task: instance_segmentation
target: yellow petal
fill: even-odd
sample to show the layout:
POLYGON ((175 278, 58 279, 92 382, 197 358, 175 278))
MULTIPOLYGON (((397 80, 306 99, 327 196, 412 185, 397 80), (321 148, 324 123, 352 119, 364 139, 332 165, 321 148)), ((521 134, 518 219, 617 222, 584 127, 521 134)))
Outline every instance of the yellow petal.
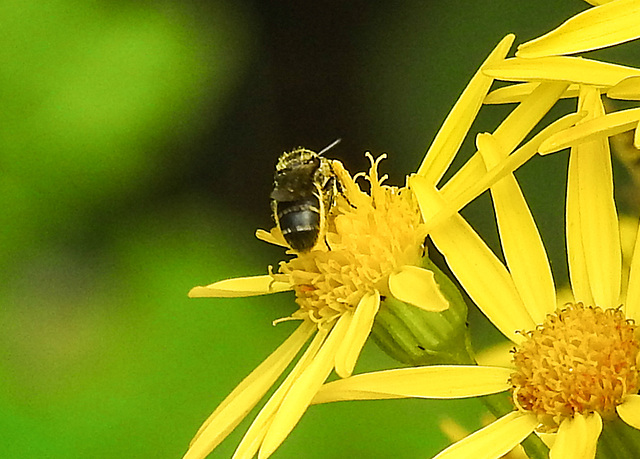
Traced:
POLYGON ((636 128, 640 119, 640 108, 633 108, 635 109, 621 110, 608 114, 587 119, 573 127, 569 128, 550 137, 540 146, 540 154, 546 154, 561 150, 568 147, 577 145, 603 137, 609 137, 636 128))
POLYGON ((269 275, 257 276, 227 279, 205 286, 193 287, 189 293, 189 298, 212 297, 244 297, 255 296, 292 290, 292 285, 286 282, 275 281, 273 277, 269 275))
POLYGON ((497 393, 508 390, 510 386, 509 379, 513 370, 509 368, 455 365, 447 366, 434 365, 430 366, 396 369, 362 374, 324 384, 313 400, 314 404, 351 400, 364 400, 398 398, 421 398, 448 399, 472 397, 497 393))
POLYGON ((336 355, 335 364, 335 368, 336 372, 340 377, 345 378, 351 375, 358 357, 370 333, 377 313, 380 305, 380 296, 378 290, 364 295, 358 304, 344 339, 340 344, 336 355))
POLYGON ((636 39, 640 36, 640 3, 636 0, 619 0, 595 8, 591 8, 570 18, 557 28, 542 36, 519 46, 516 56, 524 58, 533 58, 543 56, 578 53, 610 46, 636 39))
POLYGON ((624 79, 633 76, 640 76, 640 69, 593 60, 575 57, 555 56, 528 59, 516 58, 507 59, 499 63, 488 66, 484 70, 487 75, 500 80, 513 81, 559 81, 584 84, 601 87, 612 87, 624 79))
POLYGON ((585 304, 595 304, 592 295, 589 283, 588 272, 585 255, 582 245, 582 228, 579 193, 579 156, 572 154, 569 159, 566 201, 566 236, 567 256, 571 286, 573 297, 575 301, 581 301, 585 304))
MULTIPOLYGON (((451 270, 472 300, 505 336, 516 343, 523 339, 523 335, 516 333, 517 330, 529 330, 534 328, 535 324, 526 309, 507 269, 466 221, 460 215, 456 214, 440 225, 432 229, 430 235, 436 247, 444 256, 451 270)), ((410 179, 410 186, 417 198, 424 220, 428 223, 431 215, 435 215, 446 205, 433 187, 429 185, 423 177, 413 175, 410 179)))
POLYGON ((310 321, 304 321, 289 338, 234 389, 205 422, 196 434, 184 458, 188 459, 203 458, 208 454, 234 429, 270 388, 289 364, 310 336, 318 328, 310 321))
POLYGON ((436 215, 427 223, 427 230, 438 225, 451 216, 459 211, 476 197, 486 190, 495 182, 513 172, 535 155, 539 147, 545 138, 555 133, 566 129, 584 117, 585 113, 572 113, 555 121, 541 131, 532 139, 517 150, 498 166, 493 168, 479 178, 474 180, 463 189, 458 191, 457 196, 452 193, 456 191, 445 185, 442 191, 443 198, 448 202, 447 208, 436 215))
POLYGON ((628 395, 622 404, 618 405, 616 408, 616 410, 621 419, 630 426, 640 430, 640 395, 628 395))
POLYGON ((345 314, 338 321, 331 331, 327 339, 313 361, 300 375, 287 393, 275 416, 260 448, 259 458, 263 459, 269 457, 285 439, 301 418, 315 395, 333 369, 337 349, 344 338, 352 318, 350 314, 345 314))
POLYGON ((555 442, 549 453, 549 459, 591 459, 595 457, 597 442, 599 436, 602 429, 602 420, 599 414, 595 413, 587 416, 579 414, 575 414, 573 418, 564 420, 560 425, 555 442))
POLYGON ((519 412, 511 412, 495 421, 488 426, 455 443, 434 457, 434 459, 457 459, 480 458, 499 458, 510 451, 532 433, 539 422, 533 414, 523 414, 519 412))
POLYGON ((626 315, 629 318, 635 320, 637 324, 640 320, 640 230, 636 232, 636 238, 630 269, 626 299, 624 306, 626 315))
POLYGON ((236 458, 253 458, 257 453, 266 435, 276 413, 280 407, 284 398, 293 384, 303 372, 316 357, 319 350, 323 344, 330 330, 324 329, 318 331, 312 341, 294 367, 282 383, 262 408, 250 426, 236 450, 233 457, 236 458))
POLYGON ((269 232, 262 229, 258 229, 255 234, 256 238, 265 242, 287 248, 289 247, 284 238, 279 228, 275 227, 269 232))
MULTIPOLYGON (((568 86, 563 83, 545 83, 536 88, 531 95, 514 109, 493 133, 499 143, 506 151, 511 151, 518 146, 558 100, 568 86)), ((442 187, 443 197, 448 201, 463 193, 486 174, 486 169, 480 155, 476 154, 442 187)))
MULTIPOLYGON (((571 272, 572 287, 576 280, 581 286, 573 291, 577 301, 594 300, 595 304, 604 308, 612 308, 619 305, 622 264, 622 260, 618 219, 613 192, 613 179, 609 144, 607 138, 601 138, 575 146, 571 152, 570 165, 573 169, 567 193, 567 206, 571 200, 577 199, 580 226, 574 232, 568 240, 568 253, 584 252, 578 256, 584 259, 586 273, 579 271, 571 272), (582 295, 585 281, 591 292, 585 299, 582 295), (576 279, 576 274, 587 277, 580 279, 576 279)), ((582 107, 595 117, 603 115, 604 111, 598 90, 586 88, 582 107)))
POLYGON ((439 286, 435 280, 433 272, 416 266, 404 266, 392 273, 389 278, 389 288, 393 296, 400 301, 410 304, 430 312, 440 312, 449 308, 449 303, 442 293, 439 286))
POLYGON ((614 99, 629 100, 640 100, 640 77, 635 76, 627 78, 621 81, 607 91, 607 96, 614 99))
MULTIPOLYGON (((542 323, 547 315, 555 310, 556 306, 555 288, 547 255, 536 225, 520 188, 514 176, 510 174, 491 186, 491 190, 501 242, 509 271, 526 308, 535 323, 542 323)), ((508 152, 504 151, 491 134, 480 134, 477 138, 476 145, 483 157, 488 168, 493 168, 507 157, 508 152)))
POLYGON ((556 433, 552 433, 536 432, 536 434, 541 441, 547 446, 547 448, 551 449, 555 443, 557 435, 557 431, 556 433))
MULTIPOLYGON (((522 83, 514 84, 496 89, 488 94, 484 101, 484 104, 520 103, 534 91, 541 83, 531 82, 529 83, 522 83)), ((561 99, 577 97, 579 94, 579 86, 575 84, 571 84, 560 97, 561 99)))
POLYGON ((484 66, 503 60, 512 45, 515 35, 509 34, 501 41, 487 58, 478 71, 471 80, 456 103, 439 130, 424 159, 417 173, 426 177, 432 183, 437 183, 447 169, 456 154, 477 114, 494 79, 485 76, 482 70, 484 66))

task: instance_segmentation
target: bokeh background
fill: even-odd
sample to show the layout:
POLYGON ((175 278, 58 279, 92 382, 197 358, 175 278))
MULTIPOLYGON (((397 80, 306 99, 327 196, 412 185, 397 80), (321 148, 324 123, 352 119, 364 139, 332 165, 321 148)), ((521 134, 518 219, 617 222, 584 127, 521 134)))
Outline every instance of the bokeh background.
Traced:
MULTIPOLYGON (((416 169, 442 121, 479 64, 506 33, 517 33, 517 44, 544 33, 588 5, 578 0, 519 2, 511 0, 375 2, 211 1, 1 0, 0 11, 0 452, 5 458, 180 458, 198 427, 223 398, 292 331, 294 324, 270 325, 273 319, 289 315, 294 306, 291 294, 246 299, 188 300, 188 289, 226 277, 260 274, 283 257, 282 251, 254 239, 254 229, 271 227, 268 197, 275 161, 281 152, 301 145, 318 150, 340 137, 343 142, 330 153, 354 172, 367 167, 364 151, 390 154, 382 168, 392 184, 402 184, 405 175, 416 169)), ((479 427, 482 407, 478 400, 445 402, 409 400, 333 404, 311 408, 275 457, 338 458, 430 457, 448 443, 438 424, 449 416, 469 430, 479 427)), ((555 273, 566 277, 562 233, 563 180, 566 153, 531 162, 519 174, 550 249, 555 273)), ((465 213, 493 243, 497 239, 486 206, 471 206, 465 213)), ((363 371, 396 365, 370 343, 355 371, 363 371)), ((485 107, 473 132, 492 130, 511 107, 485 107)), ((637 43, 601 53, 615 62, 640 66, 637 43)), ((245 421, 212 456, 229 457, 249 424, 245 421)), ((477 342, 489 344, 491 331, 472 310, 477 342)), ((462 149, 468 157, 473 147, 473 135, 462 149)))

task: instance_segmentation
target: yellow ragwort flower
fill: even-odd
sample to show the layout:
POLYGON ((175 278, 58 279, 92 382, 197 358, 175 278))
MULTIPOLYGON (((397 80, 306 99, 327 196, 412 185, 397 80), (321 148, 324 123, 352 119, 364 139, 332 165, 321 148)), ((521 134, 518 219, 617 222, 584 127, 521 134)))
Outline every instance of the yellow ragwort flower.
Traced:
MULTIPOLYGON (((506 266, 486 245, 462 217, 455 214, 431 230, 430 237, 467 293, 501 332, 515 344, 514 367, 486 366, 434 366, 365 374, 327 384, 319 391, 314 403, 342 400, 403 397, 448 398, 471 397, 512 390, 514 411, 441 452, 437 458, 500 457, 533 433, 553 433, 544 440, 552 442, 550 456, 556 458, 594 458, 603 420, 618 418, 633 427, 640 430, 640 330, 636 324, 640 316, 640 236, 638 232, 626 293, 621 291, 622 267, 618 217, 613 197, 613 180, 608 142, 604 135, 572 147, 569 166, 566 211, 567 250, 573 301, 559 308, 547 255, 529 209, 514 176, 509 174, 492 186, 491 190, 506 266)), ((427 221, 447 206, 442 193, 416 175, 409 180, 427 221)), ((488 169, 504 161, 508 153, 492 134, 480 134, 477 139, 478 148, 488 169)), ((586 112, 584 123, 603 114, 603 107, 597 91, 589 88, 582 94, 580 108, 586 112)))
MULTIPOLYGON (((279 272, 257 277, 226 280, 204 287, 195 287, 190 293, 190 297, 221 296, 244 296, 294 290, 298 309, 287 320, 301 320, 301 324, 293 335, 227 398, 206 422, 192 443, 185 457, 201 457, 209 453, 261 398, 311 336, 315 337, 296 366, 259 414, 236 452, 237 457, 251 457, 260 449, 260 457, 268 457, 279 445, 301 417, 316 391, 334 368, 340 376, 349 376, 370 331, 382 297, 392 296, 404 302, 432 311, 441 311, 449 307, 433 278, 433 273, 420 267, 424 241, 420 212, 413 194, 407 189, 383 185, 384 177, 378 177, 378 166, 384 155, 374 161, 370 154, 371 168, 362 178, 368 183, 369 193, 364 193, 338 161, 333 161, 333 169, 343 189, 329 217, 324 243, 309 252, 296 254, 292 259, 280 263, 279 272)), ((287 246, 277 227, 269 233, 259 231, 258 236, 270 242, 287 246)))
MULTIPOLYGON (((431 272, 420 267, 426 230, 415 196, 410 189, 386 186, 378 175, 379 157, 363 177, 371 191, 364 193, 338 161, 331 162, 343 189, 329 215, 325 241, 309 252, 296 254, 289 261, 281 262, 278 272, 260 276, 224 280, 204 287, 195 287, 190 293, 190 297, 244 297, 294 290, 298 309, 285 320, 302 320, 295 332, 272 354, 236 387, 205 422, 191 442, 185 458, 202 458, 217 447, 263 397, 311 337, 315 336, 289 374, 264 406, 245 435, 234 457, 268 457, 282 442, 300 419, 318 390, 333 370, 341 377, 350 377, 358 356, 369 334, 382 298, 390 296, 429 311, 446 309, 448 304, 441 294, 431 272)), ((423 180, 435 187, 451 164, 483 103, 494 78, 485 74, 484 69, 503 60, 515 38, 510 34, 499 43, 474 76, 440 129, 418 172, 423 180)), ((565 84, 548 84, 538 89, 510 115, 494 134, 509 146, 516 147, 555 103, 566 88, 565 84)), ((453 196, 460 207, 489 187, 491 181, 477 181, 486 170, 478 154, 447 183, 444 193, 453 196)), ((270 243, 285 245, 281 234, 276 229, 270 232, 258 231, 257 236, 270 243)), ((571 119, 561 120, 547 129, 556 132, 576 123, 577 116, 571 119)), ((534 154, 541 140, 540 136, 527 144, 525 153, 534 154)))

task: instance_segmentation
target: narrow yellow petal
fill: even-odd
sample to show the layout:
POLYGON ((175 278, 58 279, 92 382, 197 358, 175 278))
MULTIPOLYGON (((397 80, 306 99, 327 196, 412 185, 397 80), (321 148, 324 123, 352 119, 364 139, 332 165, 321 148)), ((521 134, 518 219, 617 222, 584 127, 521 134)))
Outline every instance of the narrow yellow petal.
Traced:
POLYGON ((380 303, 380 296, 377 290, 370 293, 365 294, 358 304, 344 339, 340 344, 335 359, 335 368, 336 372, 340 377, 345 378, 351 376, 358 357, 371 331, 375 317, 379 309, 380 303))
POLYGON ((216 409, 197 432, 184 458, 192 459, 205 457, 232 431, 272 386, 317 327, 310 321, 304 321, 288 339, 238 385, 216 409))
POLYGON ((287 248, 289 247, 284 238, 280 230, 276 227, 269 232, 262 229, 258 229, 255 234, 256 238, 265 242, 287 248))
POLYGON ((621 81, 616 85, 610 88, 607 92, 607 96, 614 99, 629 100, 640 100, 640 77, 635 76, 627 78, 621 81))
POLYGON ((640 3, 636 0, 618 0, 585 11, 570 18, 557 28, 542 36, 519 46, 516 56, 525 58, 578 53, 615 45, 629 41, 640 37, 640 3))
POLYGON ((573 127, 571 127, 550 137, 542 143, 539 150, 542 155, 561 150, 570 146, 574 146, 600 138, 613 136, 636 128, 640 119, 640 108, 635 108, 631 109, 618 111, 608 114, 587 119, 573 127))
POLYGON ((639 122, 635 129, 633 145, 636 149, 640 149, 640 120, 639 122))
MULTIPOLYGON (((570 251, 574 252, 582 250, 586 269, 586 275, 594 304, 604 308, 612 308, 619 305, 621 281, 622 260, 618 219, 614 198, 611 158, 608 141, 605 137, 573 147, 571 154, 571 160, 577 171, 571 184, 573 196, 578 198, 578 207, 580 226, 578 239, 573 240, 570 251)), ((587 88, 584 94, 582 107, 595 117, 603 115, 604 111, 598 90, 587 88)), ((575 290, 576 300, 583 301, 575 290)), ((572 286, 574 278, 572 273, 572 286)))
POLYGON ((531 414, 524 414, 517 412, 511 412, 495 421, 488 426, 455 443, 434 457, 434 459, 457 459, 480 458, 499 458, 510 451, 534 431, 538 423, 536 417, 531 414))
POLYGON ((627 317, 636 321, 636 323, 640 322, 640 230, 636 232, 636 237, 635 244, 631 261, 630 271, 627 290, 626 300, 624 305, 625 309, 625 313, 627 317))
POLYGON ((459 212, 463 207, 489 188, 493 183, 518 169, 523 164, 533 157, 544 139, 553 134, 566 129, 584 117, 585 113, 572 113, 555 121, 545 128, 532 139, 517 150, 498 166, 493 168, 462 190, 457 190, 459 194, 453 195, 454 190, 445 185, 442 191, 443 198, 448 202, 448 207, 427 222, 427 229, 438 225, 455 213, 459 212))
POLYGON ((621 419, 630 426, 640 430, 640 395, 630 395, 626 397, 624 402, 616 407, 616 410, 621 419))
POLYGON ((259 452, 259 458, 264 459, 270 456, 286 438, 305 412, 311 401, 334 367, 335 355, 340 344, 343 340, 352 318, 350 315, 343 315, 331 331, 327 339, 311 364, 300 375, 287 393, 274 418, 265 437, 259 452))
MULTIPOLYGON (((504 149, 510 152, 518 146, 558 100, 568 86, 563 83, 545 83, 538 86, 528 97, 511 112, 494 132, 493 135, 504 149)), ((477 152, 443 187, 443 195, 447 201, 463 193, 477 181, 482 179, 487 171, 480 156, 477 152)), ((475 199, 476 195, 470 197, 475 199)))
POLYGON ((501 40, 476 73, 467 86, 442 125, 430 147, 417 173, 428 178, 430 182, 435 184, 440 180, 452 161, 477 115, 482 105, 484 99, 493 81, 482 72, 484 66, 503 60, 516 37, 511 34, 501 40))
POLYGON ((528 59, 520 58, 511 58, 485 68, 485 73, 489 76, 500 80, 513 81, 558 81, 591 85, 601 87, 610 87, 616 85, 624 79, 633 76, 640 76, 640 69, 613 64, 605 62, 575 57, 555 56, 528 59))
POLYGON ((602 429, 602 420, 599 414, 594 413, 587 416, 579 414, 575 414, 573 418, 564 420, 560 425, 555 442, 550 450, 549 459, 591 459, 595 457, 597 441, 602 429))
POLYGON ((389 288, 393 296, 400 301, 410 304, 430 312, 440 312, 449 308, 449 303, 442 293, 438 285, 435 280, 433 272, 420 267, 412 266, 404 266, 392 273, 389 278, 389 288))
MULTIPOLYGON (((535 222, 515 177, 510 174, 491 186, 491 190, 501 242, 507 265, 517 289, 532 319, 537 323, 542 323, 547 315, 555 310, 556 306, 555 288, 547 255, 535 222)), ((491 134, 479 134, 476 144, 485 161, 488 169, 495 167, 508 156, 508 152, 504 151, 491 134)))
POLYGON ((338 401, 383 399, 392 398, 417 398, 450 399, 472 397, 497 393, 508 390, 510 386, 509 379, 513 370, 509 368, 455 365, 447 366, 434 365, 430 366, 396 369, 362 374, 324 384, 313 400, 314 404, 326 403, 338 401))
MULTIPOLYGON (((532 93, 534 89, 538 87, 541 83, 533 82, 528 83, 519 83, 499 88, 489 93, 485 99, 483 104, 494 104, 517 103, 521 102, 532 93)), ((579 86, 575 84, 571 84, 560 97, 562 99, 577 97, 579 94, 579 86)))
POLYGON ((567 183, 566 206, 566 236, 567 256, 572 294, 575 301, 581 301, 585 304, 595 304, 592 295, 589 283, 588 272, 584 250, 582 244, 582 227, 580 207, 579 188, 579 156, 576 154, 571 154, 569 159, 567 183))
MULTIPOLYGON (((435 245, 444 256, 450 268, 469 296, 483 312, 506 337, 517 343, 524 337, 515 331, 533 329, 535 324, 525 307, 507 269, 480 237, 460 215, 456 214, 440 225, 432 229, 430 235, 435 245)), ((417 198, 424 219, 427 223, 431 216, 437 214, 446 204, 435 189, 422 177, 413 175, 410 179, 410 186, 417 198)))
POLYGON ((195 287, 191 289, 188 296, 191 298, 214 297, 223 297, 227 298, 234 297, 245 297, 276 293, 284 291, 292 290, 292 285, 286 282, 275 281, 273 277, 269 275, 256 276, 237 278, 223 280, 206 286, 195 287))
POLYGON ((236 450, 233 457, 235 459, 251 459, 256 455, 266 435, 276 413, 281 405, 284 398, 293 384, 314 359, 329 333, 329 330, 319 330, 312 341, 294 367, 268 401, 262 408, 252 423, 236 450))

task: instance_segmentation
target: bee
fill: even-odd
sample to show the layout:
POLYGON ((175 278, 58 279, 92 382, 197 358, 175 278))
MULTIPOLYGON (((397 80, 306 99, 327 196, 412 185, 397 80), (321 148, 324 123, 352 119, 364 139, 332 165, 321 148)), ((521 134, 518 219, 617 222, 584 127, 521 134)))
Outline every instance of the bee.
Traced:
POLYGON ((333 205, 338 186, 336 177, 330 160, 320 156, 341 141, 338 139, 318 153, 303 148, 299 148, 281 155, 276 165, 273 190, 270 195, 273 214, 275 220, 284 238, 291 248, 299 252, 308 252, 315 246, 325 230, 327 216, 333 205))

